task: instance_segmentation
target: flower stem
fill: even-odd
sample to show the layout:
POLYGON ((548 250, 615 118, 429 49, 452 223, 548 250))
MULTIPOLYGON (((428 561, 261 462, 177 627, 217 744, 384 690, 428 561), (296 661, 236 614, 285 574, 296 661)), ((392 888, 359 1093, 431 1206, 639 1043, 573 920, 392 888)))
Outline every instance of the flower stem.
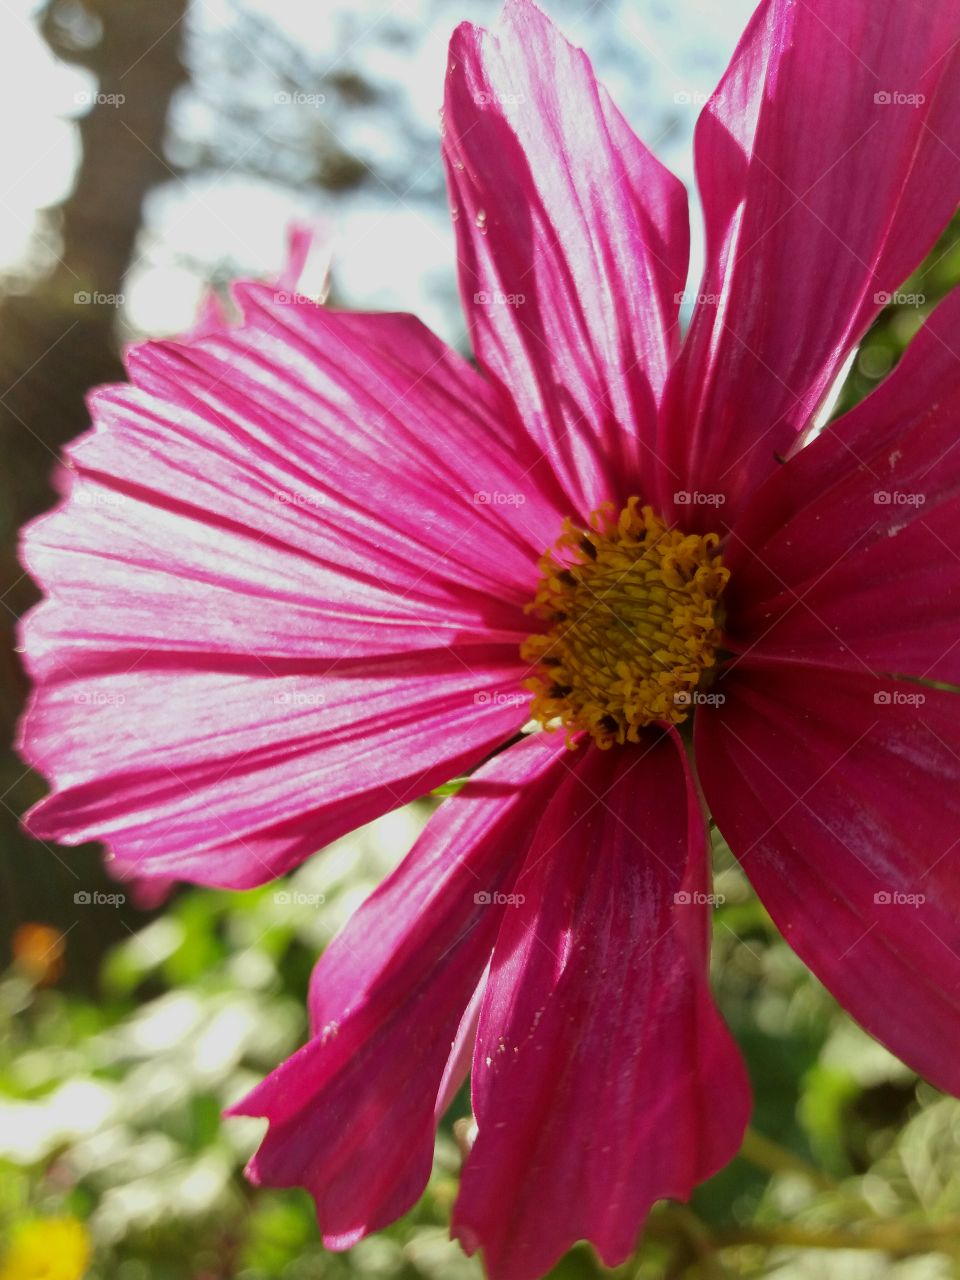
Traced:
POLYGON ((755 1166, 771 1173, 791 1172, 803 1176, 820 1189, 833 1192, 837 1189, 837 1184, 826 1174, 802 1158, 751 1127, 746 1130, 740 1153, 742 1157, 755 1166))
POLYGON ((716 1246, 721 1249, 742 1245, 759 1245, 766 1248, 783 1247, 826 1249, 876 1250, 900 1257, 947 1248, 952 1255, 960 1251, 960 1217, 933 1224, 916 1224, 899 1221, 877 1221, 861 1226, 802 1226, 794 1224, 724 1228, 715 1231, 713 1237, 716 1246))

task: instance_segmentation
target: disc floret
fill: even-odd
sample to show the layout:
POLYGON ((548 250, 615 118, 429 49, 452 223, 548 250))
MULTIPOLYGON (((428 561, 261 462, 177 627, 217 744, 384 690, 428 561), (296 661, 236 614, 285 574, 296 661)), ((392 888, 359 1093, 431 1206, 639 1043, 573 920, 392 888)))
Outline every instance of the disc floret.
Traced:
POLYGON ((730 575, 719 551, 720 535, 687 533, 668 527, 652 509, 633 497, 618 515, 612 503, 604 504, 593 515, 586 530, 567 520, 557 543, 540 558, 540 586, 527 610, 547 624, 545 631, 529 636, 521 648, 522 658, 537 670, 524 684, 534 694, 530 714, 547 728, 565 727, 571 743, 579 731, 587 731, 601 748, 638 741, 641 728, 654 723, 679 724, 688 717, 699 685, 713 666, 721 634, 721 595, 730 575))

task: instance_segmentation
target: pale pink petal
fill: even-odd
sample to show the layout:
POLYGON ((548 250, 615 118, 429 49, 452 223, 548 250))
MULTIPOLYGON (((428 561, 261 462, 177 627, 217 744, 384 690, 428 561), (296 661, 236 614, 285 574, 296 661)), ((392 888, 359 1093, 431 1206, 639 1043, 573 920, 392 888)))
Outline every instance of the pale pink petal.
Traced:
MULTIPOLYGON (((697 128, 696 157, 707 228, 707 264, 699 303, 667 396, 662 446, 667 463, 677 476, 677 490, 722 494, 729 519, 752 487, 773 469, 808 424, 850 351, 883 304, 924 258, 960 203, 960 8, 955 0, 925 0, 924 4, 879 6, 872 0, 764 0, 697 128)), ((717 513, 706 504, 680 512, 705 524, 717 513)))
POLYGON ((222 298, 214 288, 209 288, 201 297, 194 322, 187 336, 191 339, 201 339, 229 327, 231 322, 230 316, 222 298))
POLYGON ((58 510, 29 528, 24 554, 49 598, 28 618, 22 639, 37 689, 23 732, 24 753, 55 785, 30 819, 34 832, 69 843, 104 838, 115 856, 138 873, 242 886, 274 876, 328 841, 474 764, 517 729, 526 715, 518 646, 530 627, 522 611, 536 580, 536 558, 559 524, 559 513, 507 445, 498 398, 471 369, 410 318, 341 316, 256 286, 241 292, 247 320, 189 345, 151 344, 130 356, 137 387, 108 389, 93 400, 98 428, 69 450, 73 479, 58 510))
MULTIPOLYGON (((489 595, 507 589, 519 605, 528 602, 539 553, 554 539, 562 507, 543 496, 541 479, 549 481, 527 439, 511 432, 508 405, 493 388, 411 316, 338 313, 303 300, 288 303, 266 285, 237 288, 247 324, 192 346, 150 343, 131 355, 131 378, 140 389, 177 405, 185 421, 172 424, 170 433, 193 447, 201 429, 228 470, 207 478, 210 483, 238 480, 248 501, 251 488, 267 510, 296 505, 329 560, 367 568, 374 553, 389 585, 401 591, 425 583, 422 592, 449 598, 452 586, 489 595)), ((224 504, 223 517, 232 518, 234 509, 224 504)))
POLYGON ((72 845, 101 839, 130 873, 242 888, 274 878, 343 834, 422 794, 475 764, 519 728, 526 715, 524 695, 516 693, 522 671, 498 649, 470 650, 465 660, 456 651, 436 649, 402 657, 261 665, 255 658, 235 663, 217 654, 165 661, 162 654, 132 659, 132 670, 66 672, 39 690, 24 723, 21 751, 55 789, 28 814, 27 826, 34 835, 72 845))
POLYGON ((766 667, 747 662, 722 681, 726 702, 697 722, 697 758, 706 797, 716 821, 787 941, 847 1010, 876 1038, 938 1087, 960 1093, 960 741, 957 695, 845 672, 766 667))
POLYGON ((865 402, 830 425, 763 486, 733 528, 725 557, 732 576, 727 594, 730 640, 736 649, 788 662, 892 673, 960 683, 960 414, 960 358, 956 336, 960 328, 960 294, 956 292, 934 312, 895 371, 865 402))
POLYGON ((435 1108, 449 1078, 445 1071, 460 1022, 487 965, 504 909, 495 898, 510 891, 536 824, 531 819, 559 783, 563 741, 538 734, 512 747, 476 773, 464 789, 443 804, 406 860, 361 908, 319 961, 311 986, 311 1018, 315 1037, 232 1110, 232 1114, 266 1116, 271 1127, 248 1172, 255 1181, 276 1185, 305 1185, 314 1197, 325 1243, 342 1249, 403 1214, 423 1191, 431 1168, 436 1123, 435 1108))
MULTIPOLYGON (((320 294, 313 300, 323 303, 329 291, 329 251, 318 248, 328 240, 328 229, 322 222, 312 223, 296 221, 289 226, 287 238, 287 254, 281 270, 276 278, 276 291, 291 297, 297 291, 301 278, 312 255, 320 256, 324 264, 320 294)), ((194 323, 184 339, 190 341, 212 336, 232 326, 233 320, 220 294, 211 287, 202 296, 194 323)), ((305 304, 310 300, 301 296, 300 303, 305 304)))
POLYGON ((297 221, 291 224, 288 233, 287 257, 283 269, 277 279, 278 290, 292 293, 297 290, 312 255, 316 255, 324 265, 321 291, 315 300, 319 302, 325 301, 329 291, 330 254, 327 242, 331 230, 319 220, 315 223, 297 221))
POLYGON ((444 149, 457 231, 461 290, 478 358, 510 391, 524 425, 555 468, 574 512, 584 518, 602 499, 653 493, 656 414, 669 363, 677 343, 678 292, 683 289, 687 270, 688 230, 686 194, 681 184, 641 145, 597 82, 586 54, 570 45, 531 0, 509 0, 492 33, 464 24, 451 42, 444 115, 444 149))
POLYGON ((452 1229, 469 1251, 482 1248, 490 1280, 536 1280, 579 1238, 591 1240, 606 1265, 617 1266, 631 1254, 648 1210, 661 1197, 682 1199, 737 1153, 749 1109, 749 1091, 741 1060, 713 1005, 707 981, 708 877, 704 825, 675 740, 654 737, 634 750, 579 752, 541 820, 514 890, 523 900, 504 911, 478 1033, 472 1085, 478 1136, 464 1171, 452 1229))

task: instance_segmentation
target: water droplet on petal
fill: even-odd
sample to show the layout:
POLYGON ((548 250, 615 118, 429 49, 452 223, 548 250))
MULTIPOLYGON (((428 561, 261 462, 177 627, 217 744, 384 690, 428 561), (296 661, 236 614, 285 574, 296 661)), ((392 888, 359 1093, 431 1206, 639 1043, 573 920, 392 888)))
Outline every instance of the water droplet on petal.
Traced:
POLYGON ((486 234, 487 214, 485 210, 481 209, 477 211, 475 218, 475 225, 482 234, 486 234))

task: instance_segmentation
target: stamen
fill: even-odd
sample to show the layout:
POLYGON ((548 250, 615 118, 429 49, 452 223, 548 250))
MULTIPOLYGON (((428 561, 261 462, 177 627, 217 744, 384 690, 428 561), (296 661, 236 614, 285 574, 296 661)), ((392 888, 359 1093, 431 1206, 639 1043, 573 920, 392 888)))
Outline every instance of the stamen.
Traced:
POLYGON ((718 551, 718 534, 688 534, 669 527, 636 497, 617 515, 609 502, 592 515, 587 531, 566 520, 561 537, 540 559, 541 583, 528 609, 547 624, 547 629, 526 639, 520 655, 539 670, 523 684, 534 694, 530 714, 548 728, 565 727, 570 746, 579 731, 589 732, 601 749, 639 739, 639 730, 652 723, 680 724, 695 705, 694 693, 713 664, 721 633, 720 597, 730 575, 718 551))

